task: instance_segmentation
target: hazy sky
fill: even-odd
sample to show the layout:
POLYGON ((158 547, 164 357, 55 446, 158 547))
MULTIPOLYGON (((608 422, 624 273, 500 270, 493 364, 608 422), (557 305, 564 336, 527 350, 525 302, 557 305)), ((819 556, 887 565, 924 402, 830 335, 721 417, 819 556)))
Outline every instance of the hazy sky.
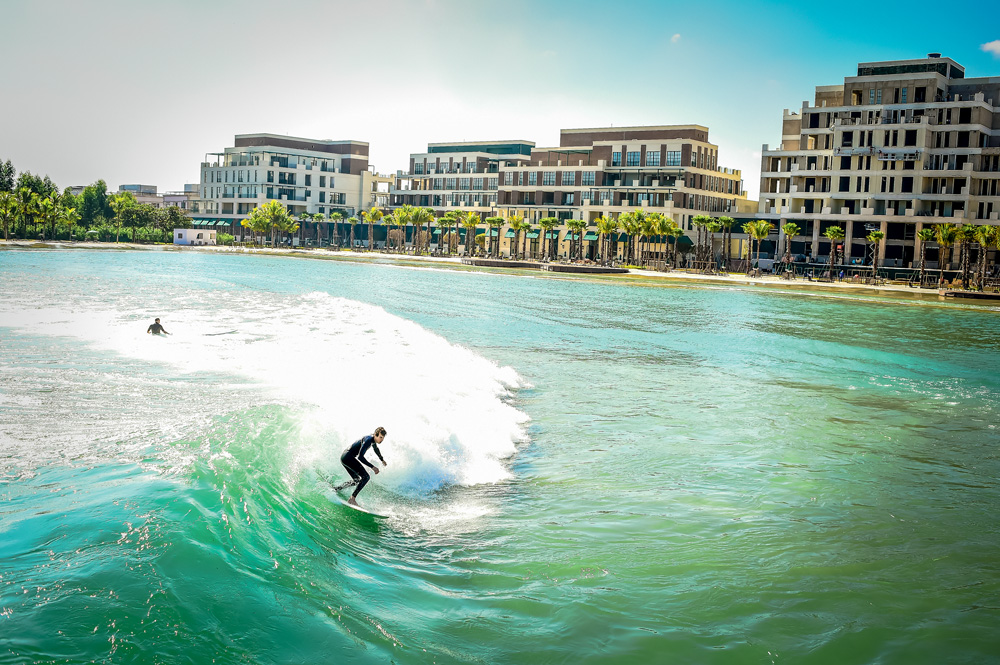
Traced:
POLYGON ((172 1, 0 0, 0 160, 12 160, 16 169, 50 176, 60 188, 104 179, 112 190, 122 183, 155 184, 164 192, 197 181, 204 153, 223 151, 238 133, 268 132, 320 139, 352 139, 370 142, 371 165, 383 174, 407 167, 409 153, 424 151, 428 142, 522 138, 543 146, 557 145, 559 128, 695 123, 710 127, 710 140, 720 146, 720 165, 740 169, 751 197, 758 195, 761 144, 779 145, 782 111, 813 99, 814 86, 842 83, 860 61, 917 58, 938 51, 965 66, 967 76, 1000 76, 1000 10, 995 2, 820 3, 782 2, 562 1, 390 0, 359 2, 306 0, 172 1))

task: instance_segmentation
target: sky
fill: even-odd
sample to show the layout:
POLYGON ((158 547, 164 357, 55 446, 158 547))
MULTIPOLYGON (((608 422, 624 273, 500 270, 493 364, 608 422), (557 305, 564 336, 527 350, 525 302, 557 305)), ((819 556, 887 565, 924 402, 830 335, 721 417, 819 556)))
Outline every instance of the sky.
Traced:
POLYGON ((681 124, 703 124, 719 150, 719 166, 740 169, 749 197, 758 197, 761 144, 780 145, 782 111, 813 100, 815 86, 838 84, 856 71, 857 62, 920 58, 937 51, 965 66, 967 77, 1000 76, 1000 7, 994 2, 833 3, 639 0, 374 0, 351 2, 336 0, 0 0, 0 161, 11 160, 16 170, 50 176, 60 188, 105 180, 111 190, 125 183, 152 184, 163 193, 197 181, 203 156, 233 146, 235 134, 266 132, 316 139, 357 140, 370 143, 370 165, 381 174, 408 168, 408 156, 435 142, 523 139, 542 147, 557 145, 561 128, 681 124))

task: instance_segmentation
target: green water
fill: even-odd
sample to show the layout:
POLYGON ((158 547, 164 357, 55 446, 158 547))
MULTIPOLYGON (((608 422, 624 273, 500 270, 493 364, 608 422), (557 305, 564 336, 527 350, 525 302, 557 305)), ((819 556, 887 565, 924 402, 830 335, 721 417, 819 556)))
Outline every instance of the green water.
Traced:
POLYGON ((395 266, 187 252, 0 251, 0 658, 0 662, 287 663, 979 663, 1000 661, 998 414, 1000 399, 1000 313, 991 308, 768 293, 747 289, 624 286, 611 281, 564 280, 395 266), (336 458, 344 444, 385 423, 387 466, 360 498, 391 517, 379 521, 340 507, 318 474, 342 477, 336 458), (153 340, 143 332, 160 315, 171 337, 153 340))

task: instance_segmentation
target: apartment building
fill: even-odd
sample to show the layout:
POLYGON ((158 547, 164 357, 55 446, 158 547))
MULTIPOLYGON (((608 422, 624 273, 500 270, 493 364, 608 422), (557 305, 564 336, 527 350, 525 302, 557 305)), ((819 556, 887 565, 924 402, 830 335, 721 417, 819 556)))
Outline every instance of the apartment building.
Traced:
MULTIPOLYGON (((533 224, 544 218, 583 220, 592 226, 599 216, 613 217, 638 208, 663 213, 688 229, 693 215, 724 215, 735 211, 740 201, 746 202, 739 170, 718 167, 718 147, 708 141, 708 128, 696 125, 562 129, 559 147, 537 148, 531 141, 495 141, 429 144, 427 153, 412 153, 409 172, 398 174, 391 205, 407 204, 433 208, 439 216, 451 208, 474 211, 482 217, 520 215, 533 224)), ((556 254, 565 256, 569 250, 565 225, 550 238, 558 243, 556 254)), ((597 234, 592 230, 585 233, 586 255, 595 256, 597 234)), ((539 231, 528 232, 529 254, 538 256, 539 231)), ((501 239, 501 252, 509 255, 513 232, 507 231, 501 239)))
POLYGON ((409 171, 398 171, 396 185, 391 191, 391 205, 395 207, 406 204, 434 209, 438 217, 450 210, 460 209, 479 213, 484 218, 496 213, 499 171, 501 165, 515 165, 527 162, 535 143, 528 141, 474 141, 476 142, 430 143, 426 152, 410 154, 409 171))
MULTIPOLYGON (((822 232, 834 225, 844 228, 843 254, 845 264, 865 261, 867 246, 865 238, 872 229, 885 232, 885 239, 871 251, 880 265, 895 267, 917 267, 921 244, 916 234, 926 225, 943 222, 997 225, 1000 203, 1000 113, 994 103, 1000 103, 1000 77, 966 78, 964 68, 951 59, 933 52, 923 59, 858 63, 856 76, 846 76, 842 85, 817 86, 813 104, 804 101, 799 112, 784 111, 781 144, 777 150, 763 145, 759 213, 779 226, 791 220, 804 230, 793 241, 793 252, 816 259, 828 255, 830 247, 822 232)), ((929 259, 936 260, 937 249, 929 246, 929 259)))
MULTIPOLYGON (((195 224, 227 226, 239 232, 239 222, 248 217, 253 208, 270 200, 280 200, 293 216, 340 213, 346 218, 358 214, 378 201, 380 179, 368 169, 369 143, 351 140, 338 141, 309 139, 264 133, 235 135, 234 145, 219 153, 208 153, 201 165, 200 198, 196 203, 195 224)), ((311 222, 309 230, 303 225, 301 237, 312 237, 311 222)))

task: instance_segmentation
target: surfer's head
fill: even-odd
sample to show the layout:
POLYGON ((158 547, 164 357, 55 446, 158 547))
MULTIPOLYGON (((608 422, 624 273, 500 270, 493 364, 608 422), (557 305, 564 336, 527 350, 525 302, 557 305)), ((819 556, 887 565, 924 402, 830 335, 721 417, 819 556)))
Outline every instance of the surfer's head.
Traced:
POLYGON ((386 434, 385 428, 380 426, 381 427, 377 427, 374 433, 374 436, 376 443, 382 443, 386 434))

